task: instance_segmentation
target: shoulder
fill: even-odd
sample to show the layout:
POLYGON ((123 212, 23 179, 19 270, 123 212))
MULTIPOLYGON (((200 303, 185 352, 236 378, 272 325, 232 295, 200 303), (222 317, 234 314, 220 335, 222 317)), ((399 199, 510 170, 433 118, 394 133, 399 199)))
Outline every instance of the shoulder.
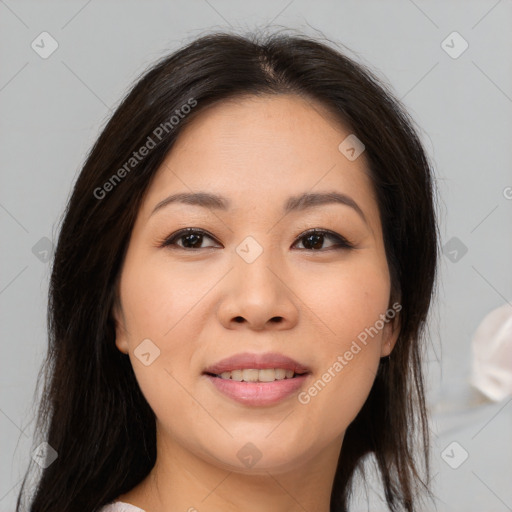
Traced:
POLYGON ((145 512, 144 510, 130 504, 118 501, 116 501, 106 505, 99 510, 99 512, 145 512))

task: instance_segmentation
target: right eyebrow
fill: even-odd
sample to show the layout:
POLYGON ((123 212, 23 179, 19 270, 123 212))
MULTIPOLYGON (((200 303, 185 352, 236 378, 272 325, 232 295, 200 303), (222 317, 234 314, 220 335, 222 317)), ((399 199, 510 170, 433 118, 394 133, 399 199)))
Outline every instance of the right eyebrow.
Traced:
MULTIPOLYGON (((285 203, 283 209, 284 215, 294 211, 299 211, 327 204, 339 204, 347 206, 356 211, 366 224, 369 225, 364 213, 354 199, 347 195, 336 191, 330 191, 319 193, 306 193, 295 196, 289 197, 285 203)), ((223 210, 229 209, 231 205, 231 201, 223 196, 206 192, 184 192, 171 195, 159 202, 154 208, 151 215, 168 205, 174 203, 188 204, 210 209, 223 210)))

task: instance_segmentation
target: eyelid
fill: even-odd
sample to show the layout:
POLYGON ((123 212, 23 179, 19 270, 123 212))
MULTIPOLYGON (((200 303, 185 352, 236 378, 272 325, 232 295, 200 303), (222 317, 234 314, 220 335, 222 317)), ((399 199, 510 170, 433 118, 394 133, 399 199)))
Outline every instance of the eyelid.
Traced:
POLYGON ((326 252, 330 250, 343 249, 351 249, 355 247, 354 243, 344 236, 338 233, 328 229, 324 228, 312 228, 300 232, 295 238, 294 246, 297 243, 303 238, 308 235, 313 234, 319 234, 338 241, 338 244, 333 246, 333 247, 321 250, 316 250, 301 249, 302 251, 317 252, 326 252))
MULTIPOLYGON (((331 230, 323 228, 309 228, 311 229, 301 230, 299 234, 295 236, 295 240, 292 247, 301 241, 306 235, 315 234, 323 235, 328 238, 333 239, 338 242, 329 248, 316 250, 312 249, 299 249, 300 251, 317 252, 321 253, 333 250, 345 250, 354 248, 356 245, 344 236, 331 230)), ((209 249, 213 248, 212 246, 195 249, 185 248, 176 244, 175 241, 190 233, 195 233, 209 238, 218 244, 222 245, 216 238, 216 237, 207 231, 201 228, 187 227, 179 230, 166 237, 158 242, 158 247, 163 248, 168 247, 181 249, 186 251, 195 252, 201 249, 209 249)))
MULTIPOLYGON (((173 242, 190 233, 196 233, 207 237, 212 239, 218 244, 222 245, 212 234, 205 230, 201 228, 187 227, 174 232, 170 235, 165 237, 161 240, 158 241, 158 246, 163 248, 168 247, 174 245, 181 249, 192 251, 196 251, 199 249, 187 249, 172 243, 173 242)), ((210 246, 206 248, 211 248, 210 246)))

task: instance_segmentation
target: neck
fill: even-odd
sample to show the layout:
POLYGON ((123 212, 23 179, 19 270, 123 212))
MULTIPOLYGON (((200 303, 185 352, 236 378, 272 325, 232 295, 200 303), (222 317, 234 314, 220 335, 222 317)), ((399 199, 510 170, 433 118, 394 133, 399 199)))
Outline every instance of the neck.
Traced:
POLYGON ((138 506, 147 512, 172 512, 176 511, 199 512, 240 512, 259 512, 269 510, 276 512, 329 512, 331 492, 341 446, 342 439, 336 438, 316 454, 284 469, 250 469, 244 473, 238 468, 229 469, 213 463, 195 455, 172 439, 162 436, 157 427, 157 461, 148 476, 137 486, 126 494, 120 496, 119 500, 138 506))

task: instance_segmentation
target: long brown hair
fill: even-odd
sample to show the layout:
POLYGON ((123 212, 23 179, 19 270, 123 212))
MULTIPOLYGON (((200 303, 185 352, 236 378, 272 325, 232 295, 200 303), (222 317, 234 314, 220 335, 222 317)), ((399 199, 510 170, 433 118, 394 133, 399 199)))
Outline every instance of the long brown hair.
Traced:
MULTIPOLYGON (((155 416, 139 389, 129 359, 117 350, 112 312, 117 281, 134 222, 147 187, 182 129, 208 105, 242 94, 295 94, 323 103, 364 145, 379 208, 392 287, 392 299, 401 303, 400 335, 390 358, 382 358, 370 393, 362 409, 346 431, 331 494, 331 511, 347 511, 356 472, 368 455, 373 455, 379 469, 389 510, 417 510, 421 490, 428 492, 429 468, 429 434, 422 369, 427 314, 433 297, 438 256, 438 241, 432 169, 411 118, 389 90, 370 70, 327 44, 301 35, 244 36, 222 33, 203 36, 161 60, 140 77, 114 113, 91 150, 77 180, 63 218, 53 262, 48 303, 49 350, 43 366, 44 386, 37 422, 38 428, 34 446, 45 440, 59 456, 40 473, 28 500, 32 512, 92 512, 136 486, 151 471, 156 459, 155 416), (147 144, 150 136, 155 144, 144 158, 127 166, 135 150, 147 144)), ((20 512, 32 466, 28 469, 16 504, 20 512)))

